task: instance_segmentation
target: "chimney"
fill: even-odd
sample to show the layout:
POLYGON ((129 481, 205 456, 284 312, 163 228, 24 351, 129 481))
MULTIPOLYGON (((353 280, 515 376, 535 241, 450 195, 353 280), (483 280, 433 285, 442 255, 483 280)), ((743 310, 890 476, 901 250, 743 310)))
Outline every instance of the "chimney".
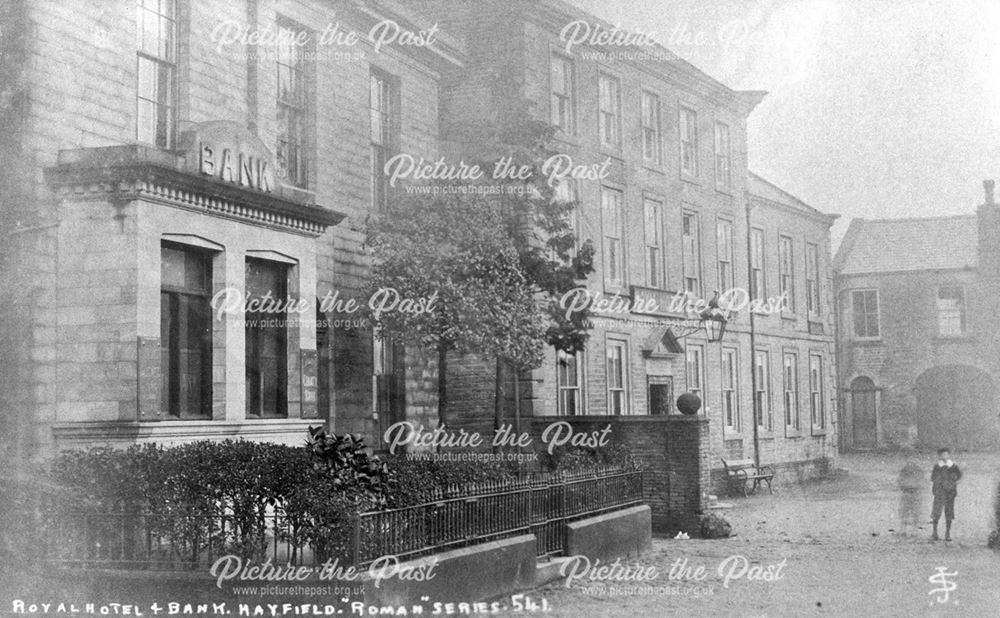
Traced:
POLYGON ((994 180, 988 179, 983 181, 983 185, 985 196, 985 205, 995 205, 994 194, 994 189, 995 185, 994 180))

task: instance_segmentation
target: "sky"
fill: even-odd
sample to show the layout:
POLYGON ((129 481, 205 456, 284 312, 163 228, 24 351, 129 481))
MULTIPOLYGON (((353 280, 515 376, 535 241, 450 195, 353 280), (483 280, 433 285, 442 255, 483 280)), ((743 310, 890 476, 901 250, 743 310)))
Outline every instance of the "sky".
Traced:
POLYGON ((749 168, 820 210, 841 215, 832 235, 838 243, 851 218, 893 218, 972 214, 983 199, 982 180, 1000 176, 1000 0, 568 0, 616 26, 653 35, 655 39, 714 78, 736 90, 764 90, 769 93, 748 119, 749 168))

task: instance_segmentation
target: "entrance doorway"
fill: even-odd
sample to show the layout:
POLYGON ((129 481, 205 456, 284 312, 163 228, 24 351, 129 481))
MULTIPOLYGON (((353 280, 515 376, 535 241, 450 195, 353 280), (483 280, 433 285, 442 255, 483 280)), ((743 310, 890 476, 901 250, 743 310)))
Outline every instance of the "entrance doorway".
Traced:
POLYGON ((852 442, 855 449, 873 449, 877 444, 877 410, 878 390, 872 380, 867 377, 857 377, 851 383, 850 393, 852 416, 852 442))
POLYGON ((673 376, 648 376, 648 402, 650 415, 665 415, 669 414, 672 408, 674 400, 673 391, 673 376))

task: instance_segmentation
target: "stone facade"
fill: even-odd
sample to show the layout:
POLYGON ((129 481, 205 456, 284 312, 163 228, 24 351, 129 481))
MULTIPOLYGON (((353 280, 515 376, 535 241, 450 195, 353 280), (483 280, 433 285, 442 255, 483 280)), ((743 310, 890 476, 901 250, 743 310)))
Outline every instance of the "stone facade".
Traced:
POLYGON ((911 447, 932 449, 944 446, 954 449, 994 449, 1000 441, 996 387, 1000 373, 995 353, 999 332, 994 318, 1000 286, 1000 208, 994 202, 992 181, 985 182, 985 200, 974 215, 935 218, 868 221, 855 219, 841 245, 836 259, 836 284, 840 318, 838 336, 839 390, 843 401, 841 425, 843 448, 853 450, 911 447))
MULTIPOLYGON (((143 29, 136 25, 143 3, 125 0, 102 3, 3 1, 5 59, 19 64, 3 66, 10 103, 4 106, 3 289, 13 291, 3 313, 4 410, 12 446, 21 455, 43 455, 64 446, 235 437, 301 443, 307 426, 328 421, 335 431, 378 433, 372 398, 372 331, 356 327, 357 315, 317 315, 315 304, 286 326, 285 361, 275 360, 284 401, 278 413, 247 417, 246 337, 241 316, 225 315, 210 325, 209 404, 198 419, 176 418, 161 410, 161 248, 165 243, 210 256, 211 293, 230 288, 245 291, 247 257, 284 265, 288 295, 310 301, 335 293, 344 298, 360 296, 368 267, 362 224, 372 211, 370 80, 374 71, 391 83, 393 148, 430 158, 438 151, 440 74, 461 64, 462 50, 443 32, 434 47, 385 45, 376 51, 366 34, 382 18, 414 31, 431 25, 392 3, 379 3, 379 11, 294 0, 205 2, 178 0, 163 25, 154 17, 143 29), (299 111, 302 180, 290 178, 287 155, 279 155, 279 56, 275 44, 250 44, 226 33, 275 32, 280 24, 311 39, 295 64, 299 111), (150 76, 137 68, 156 54, 165 54, 163 100, 171 102, 169 143, 151 144, 138 133, 137 91, 150 76), (228 149, 234 171, 203 166, 199 149, 213 139, 217 158, 228 149), (173 21, 173 49, 141 46, 141 31, 153 38, 173 21), (358 35, 355 44, 319 44, 319 36, 329 28, 358 35), (265 187, 240 165, 252 155, 270 167, 265 187), (8 25, 17 23, 19 36, 7 36, 8 25), (324 320, 332 324, 322 334, 316 326, 324 320)), ((415 418, 436 412, 434 364, 415 352, 399 382, 415 391, 401 399, 415 418)))
MULTIPOLYGON (((603 179, 575 181, 577 234, 595 245, 596 271, 586 284, 590 294, 633 301, 653 298, 660 309, 596 314, 586 350, 579 355, 574 413, 582 424, 620 409, 625 418, 653 414, 650 397, 669 401, 664 412, 672 411, 675 396, 692 389, 701 395, 708 422, 712 469, 722 472, 721 457, 754 457, 749 319, 746 306, 732 316, 723 343, 711 343, 683 310, 670 310, 671 300, 688 289, 691 299, 704 299, 733 288, 748 289, 747 210, 753 227, 763 230, 765 296, 779 296, 779 238, 786 235, 791 243, 791 289, 795 310, 756 318, 756 348, 770 353, 765 423, 759 439, 760 461, 807 472, 836 454, 836 411, 829 230, 833 220, 749 172, 745 121, 764 93, 733 91, 661 48, 644 48, 631 59, 613 48, 580 44, 569 49, 560 32, 574 20, 611 28, 563 3, 504 3, 462 11, 445 2, 426 4, 444 24, 467 33, 469 64, 449 74, 442 102, 445 138, 460 141, 465 128, 478 122, 504 122, 497 110, 526 108, 537 119, 559 124, 554 82, 569 83, 568 113, 552 147, 581 165, 608 164, 603 179), (798 420, 787 426, 783 421, 782 362, 785 354, 795 355, 792 395, 798 399, 798 420), (622 351, 624 395, 610 395, 608 360, 612 347, 622 351), (734 354, 731 425, 724 420, 723 354, 734 354), (814 246, 819 308, 807 311, 807 245, 814 246), (810 422, 810 357, 819 356, 818 423, 810 422), (621 204, 620 230, 615 234, 604 204, 610 193, 621 204), (614 118, 612 139, 603 139, 602 107, 614 118), (691 133, 681 126, 694 114, 691 133), (694 143, 686 162, 684 141, 694 143), (610 396, 621 398, 621 404, 609 405, 610 396)), ((488 432, 494 425, 494 365, 486 359, 466 358, 451 362, 449 392, 461 425, 488 432)), ((571 412, 561 407, 557 353, 551 349, 540 369, 520 375, 520 415, 553 420, 571 412)), ((512 381, 506 377, 506 422, 513 419, 512 381)))
MULTIPOLYGON (((373 210, 372 75, 386 82, 392 150, 428 159, 467 152, 469 128, 496 128, 510 109, 562 125, 552 146, 578 164, 603 168, 601 179, 575 181, 577 235, 594 242, 598 264, 586 290, 607 298, 654 301, 658 308, 597 316, 569 396, 556 377, 560 361, 552 350, 540 369, 520 375, 520 392, 506 388, 505 413, 510 421, 516 401, 526 426, 563 418, 568 396, 577 422, 601 422, 616 407, 622 436, 663 474, 697 475, 699 490, 689 506, 698 512, 709 477, 721 470, 721 457, 750 458, 807 471, 833 454, 836 444, 829 261, 829 218, 749 172, 745 121, 764 93, 733 91, 659 46, 631 59, 612 49, 579 45, 569 49, 559 33, 571 20, 597 21, 561 2, 466 4, 423 1, 418 14, 389 1, 332 6, 313 0, 178 0, 167 21, 176 27, 175 48, 164 61, 169 144, 141 135, 138 90, 152 78, 138 68, 164 50, 141 47, 136 17, 146 5, 129 0, 102 3, 1 1, 4 22, 24 26, 3 39, 9 105, 4 107, 3 288, 11 293, 3 308, 3 408, 12 447, 21 455, 42 455, 66 446, 241 437, 299 443, 307 426, 326 422, 336 432, 362 433, 376 443, 388 422, 405 418, 429 426, 437 422, 437 359, 421 349, 395 350, 399 362, 377 367, 373 336, 351 312, 309 309, 285 327, 282 353, 276 355, 280 409, 248 418, 249 387, 248 334, 241 316, 220 315, 203 331, 210 361, 200 382, 173 381, 163 337, 165 308, 164 247, 180 247, 209 261, 207 293, 247 289, 247 259, 279 264, 289 295, 301 299, 360 298, 371 262, 364 246, 364 223, 373 210), (795 310, 754 317, 755 347, 769 352, 764 424, 754 441, 750 319, 745 306, 733 314, 723 343, 709 342, 691 315, 668 305, 687 289, 689 300, 703 300, 748 282, 748 209, 751 227, 763 229, 762 296, 775 296, 786 273, 795 310), (354 45, 304 45, 291 82, 279 77, 277 47, 243 42, 240 32, 276 32, 279 26, 318 42, 323 34, 361 33, 354 45), (703 397, 697 469, 684 468, 684 449, 667 445, 673 400, 687 390, 703 397), (432 46, 372 45, 365 34, 383 17, 415 32, 440 25, 432 46), (205 390, 205 407, 193 419, 164 410, 164 396, 192 386, 205 390), (279 138, 291 104, 300 123, 301 164, 294 166, 279 138), (785 424, 782 362, 793 357, 797 423, 785 424), (807 246, 815 246, 818 312, 807 312, 807 246), (609 388, 609 354, 620 354, 620 388, 609 388), (555 59, 565 80, 562 104, 553 95, 555 59), (778 264, 782 236, 790 243, 789 273, 778 264), (818 392, 822 423, 811 423, 812 392, 818 392), (811 357, 820 357, 818 391, 810 383, 811 357), (387 384, 393 391, 391 410, 374 394, 387 384), (294 83, 297 97, 290 103, 282 93, 294 83)), ((463 424, 488 433, 493 428, 493 363, 458 357, 448 364, 450 403, 463 424)), ((661 512, 680 509, 663 496, 661 512)))

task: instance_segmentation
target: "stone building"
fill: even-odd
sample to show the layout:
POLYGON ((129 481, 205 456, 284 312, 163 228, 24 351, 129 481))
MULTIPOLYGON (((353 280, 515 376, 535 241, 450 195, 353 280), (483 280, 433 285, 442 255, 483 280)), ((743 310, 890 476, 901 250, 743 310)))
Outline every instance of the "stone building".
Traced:
MULTIPOLYGON (((818 463, 824 466, 837 450, 829 233, 832 219, 748 171, 746 119, 765 93, 732 90, 660 46, 621 47, 580 42, 575 32, 611 31, 613 27, 561 1, 497 3, 459 11, 450 2, 425 3, 446 29, 464 32, 469 54, 467 65, 448 74, 442 101, 444 138, 453 140, 464 125, 496 120, 495 111, 526 106, 535 117, 558 127, 554 147, 582 166, 603 165, 608 172, 600 179, 567 182, 565 193, 578 203, 575 219, 578 237, 594 242, 597 268, 585 287, 591 298, 619 299, 631 309, 595 315, 586 350, 574 357, 551 350, 541 368, 521 375, 518 405, 507 402, 505 423, 522 416, 524 425, 539 430, 555 420, 572 419, 576 425, 601 425, 613 417, 617 435, 630 435, 631 446, 653 462, 663 457, 676 397, 687 390, 703 398, 710 448, 704 464, 720 477, 723 458, 754 458, 752 366, 760 377, 756 397, 761 403, 758 437, 760 461, 809 473, 818 463), (709 299, 717 291, 734 302, 734 312, 722 343, 710 343, 683 303, 709 299), (749 312, 744 299, 725 292, 748 289, 750 276, 755 282, 750 295, 764 303, 755 319, 755 349, 751 353, 749 312), (782 311, 767 311, 784 292, 789 300, 782 311)), ((489 432, 494 424, 492 364, 467 358, 450 364, 449 392, 465 426, 489 432)))
POLYGON ((839 387, 842 399, 841 441, 844 449, 862 450, 908 446, 929 449, 945 446, 955 449, 994 449, 1000 437, 1000 425, 997 420, 998 330, 995 318, 1000 280, 1000 208, 995 204, 993 181, 985 181, 985 200, 975 214, 944 217, 886 220, 854 219, 837 253, 835 263, 837 303, 839 309, 838 342, 839 387))
MULTIPOLYGON (((588 293, 626 300, 634 310, 596 315, 586 351, 572 358, 550 351, 542 368, 525 374, 517 401, 529 430, 565 418, 580 424, 613 422, 646 457, 688 479, 718 477, 723 458, 753 458, 806 473, 836 451, 828 229, 832 219, 748 171, 745 121, 764 93, 734 91, 660 46, 624 48, 572 42, 566 27, 612 28, 558 0, 479 4, 427 1, 417 11, 392 1, 327 3, 316 0, 118 0, 100 4, 2 1, 3 96, 2 286, 9 294, 0 322, 5 432, 19 457, 66 447, 240 437, 298 443, 308 426, 326 422, 336 431, 362 433, 376 443, 389 422, 406 419, 429 426, 437 423, 436 364, 422 353, 383 345, 343 303, 361 296, 370 260, 363 247, 365 221, 393 196, 381 167, 395 153, 427 158, 463 153, 463 129, 502 117, 494 112, 527 103, 526 112, 559 128, 552 146, 578 164, 605 169, 601 178, 564 184, 559 190, 579 203, 574 225, 599 251, 588 293), (734 302, 724 341, 710 343, 683 304, 709 299, 716 291, 734 302), (214 301, 265 297, 305 300, 301 311, 221 311, 214 301), (686 390, 701 395, 705 407, 693 426, 680 425, 672 402, 686 390), (762 302, 751 326, 748 307, 735 289, 762 302)), ((493 424, 493 369, 470 358, 451 364, 449 392, 464 424, 490 432, 493 424)))
POLYGON ((362 248, 362 222, 387 198, 378 162, 396 149, 431 158, 438 152, 440 75, 462 65, 462 47, 446 33, 436 33, 433 46, 413 44, 434 26, 396 3, 333 3, 305 0, 202 2, 191 0, 116 0, 104 3, 3 1, 0 6, 3 29, 3 283, 2 355, 4 433, 19 460, 63 447, 233 437, 301 443, 309 426, 328 420, 337 431, 379 433, 372 412, 379 408, 417 418, 436 415, 436 400, 422 390, 423 381, 434 376, 433 367, 413 358, 406 376, 348 311, 336 315, 337 300, 357 295, 364 283, 368 259, 362 248), (265 297, 306 300, 303 310, 261 306, 247 313, 216 311, 211 299, 265 297), (405 32, 410 45, 393 44, 405 32), (312 301, 326 298, 331 311, 312 301))

